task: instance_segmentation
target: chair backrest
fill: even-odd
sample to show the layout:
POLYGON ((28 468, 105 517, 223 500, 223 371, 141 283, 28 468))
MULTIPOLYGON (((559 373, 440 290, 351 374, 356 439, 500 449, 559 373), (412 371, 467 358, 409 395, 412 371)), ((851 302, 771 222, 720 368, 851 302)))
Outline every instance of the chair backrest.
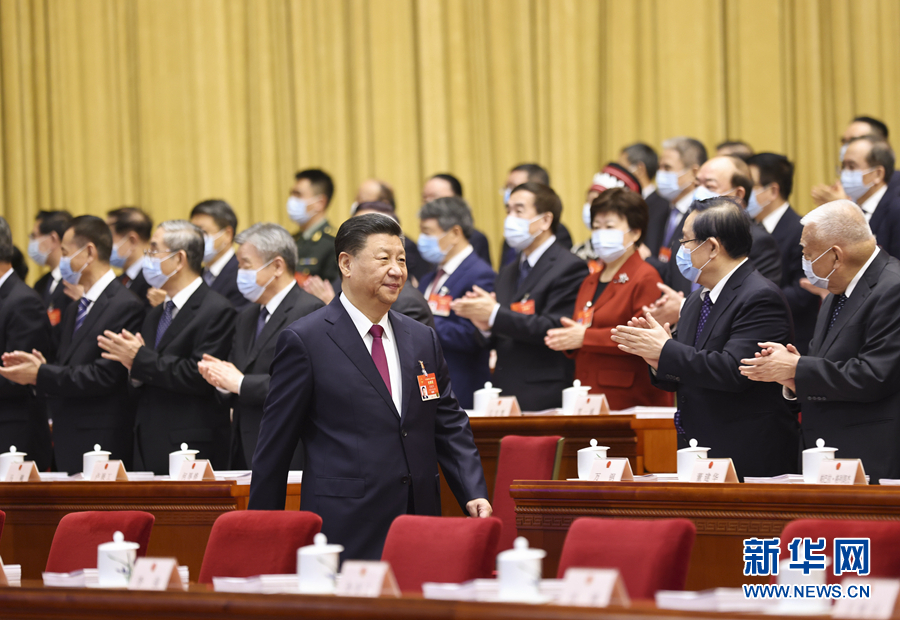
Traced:
POLYGON ((297 549, 312 544, 314 536, 321 530, 322 518, 312 512, 275 510, 269 511, 252 510, 230 512, 220 515, 214 523, 204 555, 197 583, 212 583, 213 576, 226 577, 248 577, 263 574, 291 574, 297 571, 297 549))
POLYGON ((564 440, 561 436, 521 436, 509 435, 501 438, 497 467, 497 472, 492 501, 493 515, 499 518, 503 524, 498 551, 510 550, 517 535, 515 519, 515 504, 508 490, 514 480, 552 480, 557 478, 564 440))
MULTIPOLYGON (((825 538, 825 555, 832 560, 825 570, 827 583, 840 583, 847 574, 839 576, 834 575, 834 538, 866 538, 870 540, 869 549, 870 570, 869 577, 900 578, 900 522, 890 521, 836 520, 824 519, 801 519, 787 523, 780 536, 780 562, 790 558, 789 545, 794 538, 811 538, 814 542, 820 538, 825 538)), ((778 578, 773 575, 771 581, 775 582, 778 578)), ((821 551, 814 551, 818 556, 821 551)), ((805 558, 799 557, 800 562, 805 558)))
POLYGON ((491 577, 497 552, 497 546, 502 527, 498 518, 441 517, 402 515, 394 520, 387 535, 382 556, 382 560, 390 563, 402 591, 420 593, 423 582, 459 583, 473 579, 491 577))
POLYGON ((113 541, 113 536, 116 531, 122 531, 125 541, 138 543, 137 557, 142 557, 146 554, 152 528, 155 519, 152 514, 140 511, 89 511, 66 514, 60 521, 53 538, 46 566, 46 572, 70 572, 87 568, 97 568, 97 548, 100 544, 113 541))
POLYGON ((619 569, 630 597, 634 599, 653 599, 657 590, 683 590, 686 581, 692 548, 696 535, 696 527, 688 519, 634 520, 603 518, 579 518, 573 522, 567 534, 560 557, 558 577, 562 578, 569 567, 612 568, 619 569))

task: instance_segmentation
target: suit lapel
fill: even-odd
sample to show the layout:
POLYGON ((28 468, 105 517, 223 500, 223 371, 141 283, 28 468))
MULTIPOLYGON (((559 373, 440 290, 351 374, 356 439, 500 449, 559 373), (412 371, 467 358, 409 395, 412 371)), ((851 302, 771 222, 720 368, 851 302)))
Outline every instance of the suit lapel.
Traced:
POLYGON ((676 341, 693 346, 694 341, 699 318, 699 313, 701 302, 700 291, 699 290, 690 294, 685 302, 681 315, 683 317, 679 321, 677 326, 676 341))
POLYGON ((249 354, 245 361, 247 365, 251 364, 257 357, 269 340, 279 333, 287 320, 289 312, 293 309, 297 298, 299 289, 292 286, 292 290, 286 295, 273 314, 266 323, 262 331, 256 341, 251 345, 249 354))
MULTIPOLYGON (((74 319, 71 325, 67 322, 63 337, 66 338, 66 334, 70 334, 70 346, 65 349, 61 344, 61 349, 67 351, 61 361, 64 363, 68 361, 75 349, 82 341, 93 326, 100 318, 110 303, 111 290, 114 283, 110 283, 94 303, 79 330, 73 333, 74 327, 74 319)), ((75 312, 68 313, 74 317, 77 313, 77 308, 75 312)))
POLYGON ((206 295, 209 289, 205 284, 201 283, 200 287, 195 291, 181 309, 178 310, 177 314, 164 333, 156 350, 161 351, 174 339, 193 318, 206 295))
POLYGON ((544 276, 544 274, 550 270, 557 257, 556 247, 555 241, 544 253, 538 260, 520 287, 516 289, 515 300, 517 301, 523 297, 527 292, 531 292, 531 288, 544 276))
POLYGON ((828 329, 821 346, 818 349, 818 355, 824 355, 833 343, 837 336, 843 328, 853 317, 871 293, 871 289, 876 283, 884 267, 888 261, 887 255, 883 250, 879 250, 879 254, 865 272, 857 283, 852 293, 848 298, 836 319, 834 325, 829 328, 827 326, 830 322, 834 307, 838 298, 832 295, 833 303, 828 305, 828 313, 821 322, 824 323, 823 329, 828 329))
POLYGON ((408 327, 401 322, 396 312, 390 310, 389 315, 399 357, 399 362, 401 377, 401 397, 402 419, 406 419, 411 400, 419 393, 417 389, 413 389, 413 378, 418 373, 414 370, 410 373, 409 368, 415 369, 417 365, 417 360, 413 359, 412 339, 408 327))
POLYGON ((735 273, 733 273, 723 288, 716 301, 712 306, 711 310, 697 343, 697 349, 703 349, 708 338, 715 328, 717 322, 737 296, 736 292, 746 278, 754 268, 748 259, 735 273))

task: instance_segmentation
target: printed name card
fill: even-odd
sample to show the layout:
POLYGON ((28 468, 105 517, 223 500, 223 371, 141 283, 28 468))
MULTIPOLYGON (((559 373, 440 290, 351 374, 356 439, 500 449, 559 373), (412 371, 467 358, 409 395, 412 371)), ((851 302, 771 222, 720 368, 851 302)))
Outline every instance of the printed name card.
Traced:
POLYGON ((732 460, 729 458, 719 458, 717 459, 700 459, 693 465, 690 476, 690 482, 711 483, 739 483, 732 460))
POLYGON ((589 394, 585 395, 580 395, 576 398, 573 410, 573 415, 584 416, 609 415, 610 411, 607 399, 604 394, 589 394))
POLYGON ((35 461, 25 461, 21 463, 12 463, 6 473, 5 482, 39 482, 40 478, 35 461))
POLYGON ((887 620, 891 618, 897 618, 900 613, 898 602, 900 591, 900 580, 892 579, 861 577, 850 577, 842 580, 841 584, 843 593, 850 595, 836 600, 832 613, 833 618, 876 620, 887 620), (869 596, 864 596, 865 588, 869 588, 869 596))
POLYGON ((202 459, 197 460, 186 460, 182 463, 175 480, 184 481, 215 480, 215 474, 208 460, 202 459))
POLYGON ((335 594, 339 596, 371 597, 388 596, 400 597, 400 591, 394 575, 389 563, 378 561, 347 560, 343 563, 335 594))
POLYGON ((588 479, 592 481, 634 481, 633 472, 628 459, 620 457, 612 458, 597 459, 593 461, 588 479))
POLYGON ((155 558, 145 557, 137 558, 128 585, 128 590, 149 590, 153 591, 174 590, 185 590, 184 585, 178 572, 176 558, 155 558))
POLYGON ((862 463, 860 459, 822 459, 820 466, 817 481, 818 484, 842 485, 866 485, 867 483, 862 463))
POLYGON ((108 461, 103 461, 94 463, 89 479, 89 481, 128 481, 127 473, 121 460, 112 460, 108 461))
POLYGON ((500 417, 521 416, 522 414, 516 396, 506 396, 491 399, 488 404, 487 417, 500 417))
POLYGON ((605 607, 613 605, 626 607, 630 605, 630 600, 623 580, 618 570, 614 569, 568 568, 564 576, 562 591, 557 603, 561 605, 596 607, 605 607))

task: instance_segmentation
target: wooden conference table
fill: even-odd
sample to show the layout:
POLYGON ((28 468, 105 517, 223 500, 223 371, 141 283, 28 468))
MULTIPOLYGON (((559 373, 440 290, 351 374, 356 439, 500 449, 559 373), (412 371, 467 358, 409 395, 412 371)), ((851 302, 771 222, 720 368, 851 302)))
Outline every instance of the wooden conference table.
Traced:
POLYGON ((743 540, 750 537, 769 538, 778 536, 789 521, 800 519, 849 519, 879 521, 900 521, 900 488, 885 486, 840 486, 785 484, 704 484, 696 483, 553 481, 515 481, 510 490, 516 504, 516 520, 519 534, 529 539, 530 546, 547 550, 542 570, 545 577, 555 577, 564 538, 573 520, 580 517, 608 517, 642 519, 687 518, 695 523, 697 530, 686 586, 686 590, 701 590, 714 587, 740 587, 741 583, 767 582, 768 578, 744 577, 742 556, 743 540))
MULTIPOLYGON (((177 557, 180 564, 189 566, 191 580, 197 579, 211 528, 216 518, 225 512, 247 509, 250 485, 239 485, 232 481, 180 482, 157 481, 127 482, 98 482, 66 481, 62 482, 0 483, 0 510, 6 511, 6 521, 0 541, 0 556, 6 564, 22 564, 22 579, 39 579, 46 563, 53 535, 61 518, 67 513, 97 510, 136 510, 150 512, 155 518, 147 555, 159 557, 177 557)), ((300 484, 288 485, 287 509, 299 510, 300 484)))

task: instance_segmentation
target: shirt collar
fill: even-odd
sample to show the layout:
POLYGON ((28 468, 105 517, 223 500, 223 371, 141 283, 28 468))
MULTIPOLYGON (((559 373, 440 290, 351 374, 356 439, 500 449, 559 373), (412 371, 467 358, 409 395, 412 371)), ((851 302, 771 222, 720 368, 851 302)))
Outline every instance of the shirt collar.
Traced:
POLYGON ((208 271, 212 273, 214 277, 218 277, 221 272, 230 259, 235 255, 233 248, 230 248, 226 253, 212 264, 207 267, 208 271))
POLYGON ((135 280, 141 272, 142 268, 143 260, 136 260, 132 265, 125 270, 125 274, 129 277, 130 280, 135 280))
POLYGON ((875 249, 867 261, 857 273, 848 285, 844 293, 847 298, 851 295, 857 284, 877 255, 879 251, 878 245, 875 249))
POLYGON ((52 268, 51 273, 52 280, 56 281, 60 280, 62 276, 61 277, 61 272, 59 266, 52 268))
POLYGON ((198 276, 190 283, 186 286, 173 297, 166 297, 166 301, 172 300, 176 307, 180 310, 201 285, 203 282, 202 278, 198 276))
POLYGON ((105 274, 98 279, 83 296, 92 302, 96 302, 99 297, 111 282, 115 280, 116 276, 113 270, 109 269, 105 274))
POLYGON ((0 276, 0 287, 2 287, 5 282, 9 279, 10 275, 14 273, 14 269, 10 268, 7 272, 0 276))
POLYGON ((527 260, 532 268, 533 268, 541 257, 552 244, 556 241, 556 235, 551 235, 547 240, 526 257, 523 251, 521 260, 527 260))
POLYGON ((719 281, 712 289, 704 289, 704 292, 709 295, 713 304, 715 304, 729 278, 749 259, 745 258, 719 281))
POLYGON ((784 214, 789 209, 789 203, 785 202, 782 206, 778 208, 763 219, 761 223, 766 230, 771 234, 784 214))
MULTIPOLYGON (((373 324, 361 311, 352 304, 342 291, 339 299, 353 322, 361 338, 365 338, 373 324)), ((389 313, 386 313, 379 322, 378 324, 384 328, 383 337, 387 337, 388 340, 393 340, 393 334, 389 319, 389 313)))
POLYGON ((471 244, 468 244, 467 247, 460 251, 457 255, 446 261, 447 262, 439 267, 446 275, 451 275, 469 255, 473 253, 473 248, 471 244))
POLYGON ((656 187, 655 183, 651 183, 642 188, 642 196, 645 200, 649 196, 656 191, 656 187))
POLYGON ((306 240, 310 240, 315 233, 320 230, 324 228, 327 224, 327 220, 323 217, 321 220, 306 230, 302 231, 302 237, 306 240))
POLYGON ((884 186, 867 199, 865 202, 860 205, 861 208, 865 214, 870 217, 887 191, 888 186, 884 184, 884 186))
POLYGON ((675 203, 675 208, 683 214, 687 213, 690 207, 693 202, 693 191, 683 198, 675 203))
POLYGON ((292 278, 288 285, 275 295, 270 300, 265 306, 268 312, 269 316, 273 315, 276 310, 292 288, 296 285, 296 281, 292 278))

